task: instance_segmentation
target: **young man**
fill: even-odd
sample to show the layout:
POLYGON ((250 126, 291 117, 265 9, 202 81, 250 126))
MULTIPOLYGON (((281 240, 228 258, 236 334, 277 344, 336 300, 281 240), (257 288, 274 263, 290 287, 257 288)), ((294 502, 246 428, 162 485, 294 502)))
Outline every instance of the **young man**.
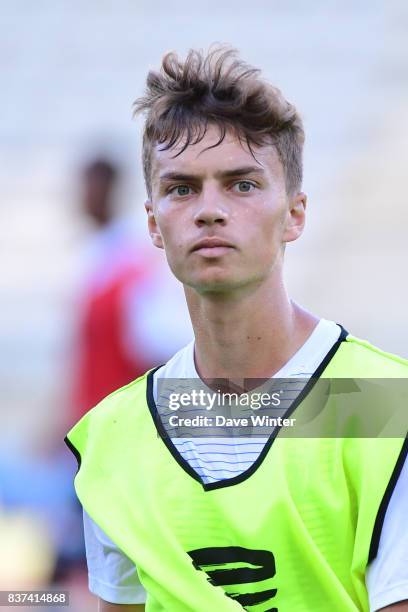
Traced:
POLYGON ((192 50, 183 64, 174 54, 165 55, 160 72, 149 72, 146 96, 136 102, 136 111, 147 111, 143 148, 149 230, 154 246, 164 249, 172 272, 183 283, 195 335, 194 341, 165 364, 113 394, 86 415, 67 435, 67 442, 81 463, 74 485, 83 507, 91 590, 100 596, 100 610, 141 610, 146 597, 146 610, 217 612, 240 610, 295 612, 378 610, 393 604, 392 610, 408 610, 408 542, 403 513, 407 508, 405 456, 408 448, 402 437, 286 437, 282 426, 274 427, 269 436, 205 437, 168 435, 169 396, 161 393, 159 381, 169 380, 176 385, 186 379, 227 380, 247 391, 256 386, 252 379, 305 380, 299 391, 282 406, 284 415, 301 418, 308 406, 313 408, 317 380, 352 378, 407 378, 408 363, 352 336, 336 323, 317 318, 289 299, 283 281, 284 246, 302 235, 307 197, 301 190, 304 131, 297 110, 253 69, 239 60, 232 51, 217 48, 206 56, 192 50))

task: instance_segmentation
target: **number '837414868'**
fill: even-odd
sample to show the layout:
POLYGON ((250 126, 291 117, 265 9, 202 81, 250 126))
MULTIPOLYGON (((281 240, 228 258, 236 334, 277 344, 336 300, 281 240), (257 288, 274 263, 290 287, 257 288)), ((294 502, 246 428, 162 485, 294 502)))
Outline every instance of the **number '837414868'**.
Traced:
POLYGON ((69 595, 68 591, 0 591, 0 606, 42 606, 59 604, 57 605, 68 606, 69 604, 69 595))

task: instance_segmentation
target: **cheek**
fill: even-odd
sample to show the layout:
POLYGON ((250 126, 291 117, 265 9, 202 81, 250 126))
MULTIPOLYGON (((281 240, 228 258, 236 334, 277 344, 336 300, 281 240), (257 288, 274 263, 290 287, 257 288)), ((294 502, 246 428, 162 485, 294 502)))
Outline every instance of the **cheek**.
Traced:
POLYGON ((169 206, 163 205, 158 209, 157 216, 157 222, 167 254, 169 259, 173 259, 177 257, 178 253, 181 252, 183 245, 183 239, 185 232, 182 230, 185 225, 179 215, 174 214, 174 212, 169 206))
POLYGON ((284 232, 286 213, 286 208, 283 203, 272 207, 268 198, 257 201, 256 206, 247 209, 243 215, 242 222, 242 227, 246 229, 243 233, 244 239, 248 239, 258 244, 259 249, 264 248, 267 243, 274 251, 280 242, 284 232))

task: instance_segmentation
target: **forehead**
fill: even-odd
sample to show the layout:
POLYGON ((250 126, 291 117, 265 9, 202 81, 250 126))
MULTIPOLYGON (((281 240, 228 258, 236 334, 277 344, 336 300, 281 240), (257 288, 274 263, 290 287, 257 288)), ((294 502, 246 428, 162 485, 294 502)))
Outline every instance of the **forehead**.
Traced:
POLYGON ((168 150, 161 150, 162 145, 153 146, 152 157, 152 183, 156 183, 164 172, 175 172, 196 174, 207 177, 215 173, 226 172, 238 167, 257 166, 262 171, 273 176, 283 177, 283 169, 275 147, 271 145, 259 146, 251 145, 254 157, 245 142, 241 142, 237 135, 231 131, 227 131, 225 137, 221 143, 217 145, 220 137, 220 132, 218 128, 210 125, 201 141, 195 144, 188 145, 186 149, 181 153, 185 140, 168 150))

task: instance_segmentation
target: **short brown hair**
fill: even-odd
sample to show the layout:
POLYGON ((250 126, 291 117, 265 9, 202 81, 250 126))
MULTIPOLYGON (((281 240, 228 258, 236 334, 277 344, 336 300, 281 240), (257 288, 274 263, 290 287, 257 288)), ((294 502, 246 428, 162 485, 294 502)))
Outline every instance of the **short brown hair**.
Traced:
POLYGON ((134 115, 143 111, 147 113, 143 137, 143 167, 146 186, 150 198, 152 187, 151 182, 152 152, 155 145, 163 145, 162 150, 170 149, 184 139, 183 146, 179 154, 189 145, 198 143, 205 135, 208 124, 217 125, 221 134, 215 146, 222 142, 228 129, 233 130, 242 142, 246 143, 252 153, 251 145, 263 146, 267 144, 274 144, 285 172, 286 189, 289 194, 300 190, 302 179, 302 157, 304 134, 302 121, 295 107, 286 100, 278 89, 262 79, 259 75, 260 71, 239 59, 235 50, 224 46, 217 46, 204 55, 202 51, 190 50, 183 63, 174 52, 167 53, 163 58, 160 71, 148 72, 146 94, 134 102, 134 115))

